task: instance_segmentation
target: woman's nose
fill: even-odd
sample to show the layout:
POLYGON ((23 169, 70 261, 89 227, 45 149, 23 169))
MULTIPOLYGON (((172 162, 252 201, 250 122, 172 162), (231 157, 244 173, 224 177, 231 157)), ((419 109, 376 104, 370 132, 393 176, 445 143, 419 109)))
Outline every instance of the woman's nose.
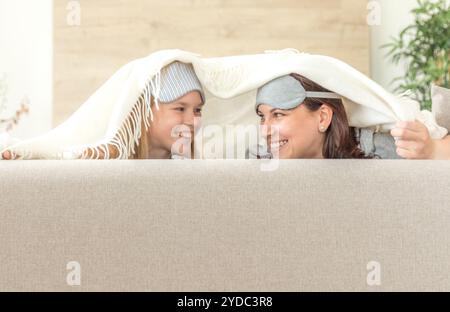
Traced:
POLYGON ((261 131, 262 136, 267 140, 271 140, 278 141, 280 133, 280 129, 278 125, 269 122, 263 124, 261 131))
POLYGON ((270 121, 267 120, 262 123, 261 124, 261 132, 262 136, 267 137, 271 134, 271 125, 270 121))

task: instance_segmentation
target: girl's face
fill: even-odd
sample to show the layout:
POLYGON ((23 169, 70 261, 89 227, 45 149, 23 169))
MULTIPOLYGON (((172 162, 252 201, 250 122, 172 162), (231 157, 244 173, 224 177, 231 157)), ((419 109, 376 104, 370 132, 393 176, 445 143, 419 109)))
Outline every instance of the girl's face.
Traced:
POLYGON ((192 91, 176 101, 168 103, 161 103, 158 110, 152 104, 153 119, 149 129, 149 138, 151 153, 160 152, 160 158, 169 158, 174 144, 182 138, 188 141, 192 149, 194 135, 195 131, 200 127, 201 112, 204 104, 199 92, 192 91))
POLYGON ((323 112, 322 108, 314 112, 307 109, 304 105, 300 105, 293 109, 289 110, 285 110, 274 108, 268 105, 262 104, 258 106, 257 113, 261 118, 262 134, 267 141, 268 147, 270 152, 275 154, 278 149, 278 158, 283 159, 312 158, 323 158, 322 150, 324 142, 324 134, 318 130, 324 121, 322 114, 323 112))

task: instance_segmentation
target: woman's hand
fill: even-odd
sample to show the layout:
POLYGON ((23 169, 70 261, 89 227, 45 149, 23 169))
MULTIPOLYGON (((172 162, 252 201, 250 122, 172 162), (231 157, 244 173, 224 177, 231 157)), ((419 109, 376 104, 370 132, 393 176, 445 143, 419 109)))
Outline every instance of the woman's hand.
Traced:
POLYGON ((396 139, 397 153, 400 157, 407 159, 450 159, 450 155, 446 155, 445 146, 450 144, 450 139, 434 140, 431 138, 428 130, 424 124, 418 121, 399 121, 394 129, 391 130, 391 135, 396 139))

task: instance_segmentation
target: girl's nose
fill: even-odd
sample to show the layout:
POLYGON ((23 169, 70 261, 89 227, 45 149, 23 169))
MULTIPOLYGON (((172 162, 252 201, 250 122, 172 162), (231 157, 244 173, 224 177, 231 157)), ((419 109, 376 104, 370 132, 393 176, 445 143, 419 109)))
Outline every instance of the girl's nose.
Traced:
POLYGON ((196 117, 194 112, 186 111, 184 115, 183 122, 186 125, 193 128, 195 123, 195 119, 196 117))

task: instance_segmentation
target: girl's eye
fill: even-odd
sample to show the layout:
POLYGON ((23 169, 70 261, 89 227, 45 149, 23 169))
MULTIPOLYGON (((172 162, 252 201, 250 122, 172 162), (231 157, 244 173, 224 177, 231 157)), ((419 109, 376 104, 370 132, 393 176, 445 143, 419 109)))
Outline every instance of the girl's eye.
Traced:
POLYGON ((196 109, 195 112, 195 113, 200 114, 201 114, 202 110, 203 109, 198 108, 200 109, 196 109))
POLYGON ((182 112, 184 111, 184 107, 179 107, 175 108, 175 110, 182 112))

